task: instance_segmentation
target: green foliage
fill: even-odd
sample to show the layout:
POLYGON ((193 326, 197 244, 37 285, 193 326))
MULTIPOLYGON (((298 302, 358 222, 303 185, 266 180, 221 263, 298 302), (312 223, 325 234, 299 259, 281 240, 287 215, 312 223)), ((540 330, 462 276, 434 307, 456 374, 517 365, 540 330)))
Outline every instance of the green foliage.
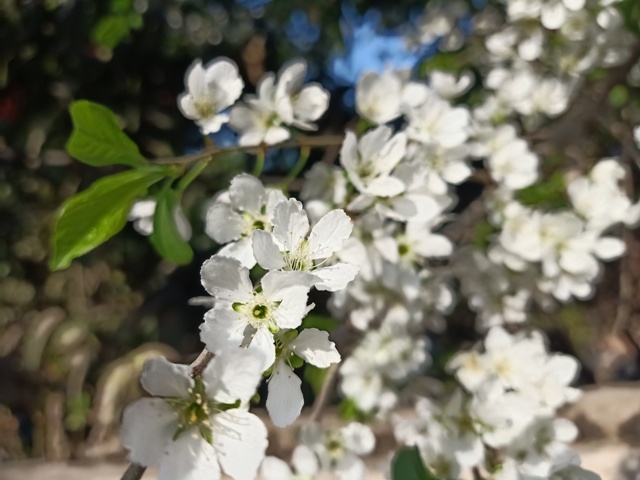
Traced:
POLYGON ((328 369, 326 368, 319 368, 309 364, 307 364, 304 370, 303 377, 304 381, 308 383, 316 396, 321 389, 325 379, 328 369))
POLYGON ((392 460, 391 468, 392 472, 391 480, 438 480, 423 464, 418 451, 417 447, 407 447, 401 449, 396 452, 392 460))
POLYGON ((620 108, 627 104, 629 100, 629 92, 627 87, 623 85, 617 85, 613 88, 612 88, 609 94, 609 102, 612 107, 616 108, 620 108))
POLYGON ((482 220, 477 222, 474 226, 473 243, 476 248, 480 250, 486 250, 489 245, 491 236, 497 233, 498 229, 486 220, 482 220))
POLYGON ((559 209, 567 207, 568 203, 565 195, 566 189, 563 173, 557 171, 548 179, 521 190, 516 193, 516 198, 524 205, 538 207, 547 207, 551 209, 559 209))
POLYGON ((73 259, 79 257, 103 243, 121 230, 125 225, 128 213, 135 199, 144 195, 150 186, 164 178, 167 172, 165 168, 151 167, 135 170, 131 170, 99 179, 88 189, 68 199, 61 207, 53 230, 52 249, 50 264, 51 270, 59 270, 68 267, 73 259))
POLYGON ((622 13, 623 18, 628 29, 636 34, 640 34, 640 3, 636 0, 624 0, 618 4, 618 7, 622 13))
POLYGON ((170 189, 166 189, 159 195, 154 217, 154 230, 150 238, 151 243, 159 254, 166 259, 180 265, 189 264, 193 258, 193 252, 189 244, 181 235, 176 223, 175 212, 180 203, 180 198, 178 193, 170 189))
POLYGON ((131 30, 143 27, 143 17, 135 11, 132 0, 113 0, 111 3, 111 13, 101 18, 94 27, 91 33, 92 42, 107 49, 113 49, 129 37, 131 30))
POLYGON ((331 317, 325 315, 310 313, 304 319, 301 326, 303 328, 314 328, 325 331, 330 332, 336 328, 338 324, 337 320, 331 317))
POLYGON ((80 100, 72 103, 70 107, 70 112, 74 128, 66 146, 68 153, 75 158, 84 163, 94 166, 101 166, 119 164, 135 167, 141 167, 146 165, 147 161, 140 153, 136 145, 121 129, 114 113, 105 106, 85 100, 80 100))

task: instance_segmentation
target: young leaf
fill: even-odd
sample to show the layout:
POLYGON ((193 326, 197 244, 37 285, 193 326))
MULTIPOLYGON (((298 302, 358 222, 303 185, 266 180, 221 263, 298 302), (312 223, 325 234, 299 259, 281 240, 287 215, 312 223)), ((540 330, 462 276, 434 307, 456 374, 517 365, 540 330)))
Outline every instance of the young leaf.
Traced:
POLYGON ((179 203, 179 196, 174 190, 165 190, 159 197, 154 216, 154 229, 150 239, 157 252, 166 259, 180 265, 189 264, 193 258, 193 252, 189 244, 182 236, 176 223, 175 210, 179 203))
POLYGON ((417 447, 407 447, 401 449, 396 452, 392 460, 391 468, 392 472, 392 480, 437 480, 422 463, 417 447))
POLYGON ((52 249, 50 264, 51 270, 59 270, 68 267, 72 260, 88 252, 103 243, 122 229, 126 222, 128 213, 135 199, 145 194, 148 187, 165 177, 165 169, 148 167, 144 169, 128 171, 102 178, 94 183, 86 190, 68 199, 61 207, 53 230, 52 249))
POLYGON ((111 110, 99 104, 84 100, 80 100, 72 103, 70 111, 74 129, 67 143, 66 147, 69 154, 80 161, 93 166, 102 166, 116 164, 126 165, 132 167, 142 167, 147 165, 147 161, 140 153, 136 145, 121 129, 115 115, 111 110))

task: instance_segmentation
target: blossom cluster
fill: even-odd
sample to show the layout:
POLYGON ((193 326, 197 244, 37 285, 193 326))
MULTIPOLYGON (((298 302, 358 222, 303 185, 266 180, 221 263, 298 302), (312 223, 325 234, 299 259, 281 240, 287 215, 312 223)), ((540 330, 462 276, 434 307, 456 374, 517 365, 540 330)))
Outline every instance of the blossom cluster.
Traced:
POLYGON ((404 444, 417 446, 423 461, 439 479, 459 479, 465 470, 478 469, 484 477, 496 480, 573 478, 591 480, 598 476, 579 467, 579 458, 567 445, 577 437, 577 427, 568 420, 554 417, 556 410, 566 403, 577 399, 581 391, 569 386, 576 376, 579 368, 578 362, 570 356, 548 353, 542 335, 536 331, 511 335, 501 327, 492 327, 482 344, 467 352, 461 352, 451 359, 448 366, 463 387, 456 390, 446 402, 441 405, 423 397, 417 401, 415 416, 408 418, 397 417, 395 421, 395 437, 404 444))
MULTIPOLYGON (((555 416, 559 407, 578 398, 579 391, 571 386, 580 367, 573 357, 549 352, 542 334, 525 328, 532 308, 552 309, 563 303, 592 297, 605 262, 619 258, 626 252, 619 228, 640 224, 640 208, 621 185, 628 172, 618 158, 604 158, 585 169, 546 179, 542 173, 543 153, 536 150, 531 132, 566 112, 589 71, 618 65, 628 58, 629 39, 613 0, 503 0, 504 9, 486 8, 472 14, 464 2, 428 2, 416 42, 435 43, 441 52, 470 51, 477 62, 452 71, 434 68, 422 80, 392 68, 360 75, 355 88, 355 108, 361 119, 356 129, 346 131, 337 163, 317 162, 307 170, 299 198, 287 198, 283 190, 265 185, 255 175, 239 174, 207 204, 205 232, 221 247, 201 268, 202 285, 211 296, 199 336, 215 359, 194 379, 185 367, 158 360, 149 361, 142 378, 144 388, 157 398, 140 400, 126 411, 123 438, 134 462, 160 465, 162 478, 195 478, 207 468, 218 479, 222 470, 236 479, 255 478, 266 447, 265 425, 247 410, 263 374, 267 379, 266 409, 276 427, 292 425, 303 409, 302 382, 295 370, 305 363, 324 369, 342 360, 328 332, 304 326, 312 289, 326 293, 328 311, 355 340, 349 355, 339 367, 338 391, 365 417, 393 421, 398 442, 418 447, 423 462, 440 480, 454 480, 473 468, 492 480, 599 478, 579 466, 579 459, 568 446, 577 436, 575 424, 555 416), (461 386, 435 400, 416 387, 431 364, 433 335, 446 332, 448 317, 461 297, 475 314, 477 332, 486 334, 484 341, 448 361, 448 372, 461 386), (469 182, 483 183, 483 192, 468 206, 459 201, 460 185, 469 182), (416 405, 412 418, 401 418, 396 411, 408 401, 416 405), (471 20, 475 42, 468 43, 461 20, 471 20), (460 226, 468 235, 455 235, 455 228, 471 210, 471 224, 460 226), (481 223, 487 231, 481 238, 469 238, 468 232, 481 223), (530 199, 541 185, 547 188, 542 198, 530 199), (142 442, 144 435, 153 435, 154 442, 142 442)), ((179 98, 179 109, 207 135, 227 124, 238 133, 238 146, 274 146, 291 138, 291 128, 312 131, 328 106, 328 92, 317 83, 305 84, 306 61, 294 60, 259 81, 255 94, 240 99, 244 85, 235 63, 222 57, 206 65, 197 60, 185 75, 186 90, 179 98)), ((280 459, 266 457, 260 471, 265 479, 312 479, 324 471, 343 479, 363 479, 365 470, 359 457, 372 451, 376 440, 367 426, 355 423, 334 431, 315 424, 304 427, 290 467, 280 459)), ((139 232, 150 234, 154 204, 140 202, 129 215, 139 232)), ((191 232, 178 209, 175 218, 185 239, 191 232)))

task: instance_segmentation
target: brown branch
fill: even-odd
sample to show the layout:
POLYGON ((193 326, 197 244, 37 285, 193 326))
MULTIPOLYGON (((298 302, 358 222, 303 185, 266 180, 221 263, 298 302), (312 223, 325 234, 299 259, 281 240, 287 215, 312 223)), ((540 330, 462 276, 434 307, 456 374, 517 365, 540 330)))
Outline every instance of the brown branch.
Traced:
POLYGON ((205 348, 191 364, 190 366, 192 370, 191 375, 192 378, 197 378, 201 377, 202 373, 213 357, 214 355, 205 348))
POLYGON ((342 145, 344 139, 344 135, 322 135, 324 136, 303 137, 271 145, 243 146, 219 147, 212 146, 194 154, 182 156, 161 158, 154 160, 154 164, 176 164, 187 165, 212 156, 225 153, 243 152, 250 153, 257 153, 269 148, 298 148, 302 147, 315 148, 333 147, 342 145))
POLYGON ((331 391, 334 386, 338 376, 337 377, 339 363, 334 363, 329 368, 326 375, 321 389, 313 404, 312 410, 308 418, 307 423, 310 424, 315 422, 320 418, 321 414, 329 399, 331 391))
POLYGON ((126 470, 122 476, 120 480, 140 480, 145 472, 147 467, 140 465, 136 463, 131 463, 126 470))

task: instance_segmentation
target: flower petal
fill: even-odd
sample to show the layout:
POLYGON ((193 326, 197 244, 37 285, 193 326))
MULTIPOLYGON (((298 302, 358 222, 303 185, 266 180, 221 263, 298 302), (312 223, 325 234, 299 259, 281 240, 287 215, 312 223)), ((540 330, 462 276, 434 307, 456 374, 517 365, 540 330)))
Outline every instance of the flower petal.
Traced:
POLYGON ((215 448, 201 437, 197 431, 193 429, 179 436, 176 440, 167 442, 158 473, 158 480, 220 480, 220 468, 215 448))
POLYGON ((309 247, 311 258, 316 259, 326 258, 342 248, 344 242, 351 234, 353 227, 352 222, 343 210, 332 210, 320 219, 313 228, 309 236, 309 247))
POLYGON ((331 266, 319 268, 313 271, 313 274, 320 279, 320 282, 315 284, 316 289, 323 291, 328 291, 333 292, 344 289, 355 277, 359 271, 359 267, 357 265, 346 263, 339 263, 331 266))
POLYGON ((267 270, 275 270, 280 269, 286 266, 285 262, 278 246, 275 242, 271 233, 261 230, 255 230, 253 234, 252 243, 254 256, 260 266, 267 270))
POLYGON ((284 361, 280 360, 276 364, 273 374, 268 385, 268 395, 266 403, 266 407, 273 423, 278 427, 283 428, 293 423, 298 417, 304 404, 304 400, 301 390, 301 381, 291 368, 284 361))
POLYGON ((299 245, 308 233, 309 227, 309 221, 301 203, 295 199, 291 199, 280 203, 275 208, 272 222, 273 224, 273 235, 284 246, 286 251, 296 251, 299 245))
POLYGON ((260 180, 253 176, 248 174, 240 174, 232 179, 229 190, 229 195, 233 206, 243 211, 258 214, 262 206, 263 199, 265 198, 266 192, 264 187, 260 180))
POLYGON ((141 384, 148 392, 155 396, 162 397, 185 397, 189 388, 194 384, 189 374, 189 367, 186 365, 174 364, 162 357, 148 359, 144 363, 143 370, 141 376, 141 384))
POLYGON ((239 302, 244 303, 250 300, 253 295, 253 288, 249 276, 249 270, 241 265, 239 261, 225 256, 217 255, 213 255, 209 260, 205 261, 201 269, 201 281, 207 292, 217 299, 232 302, 239 302))
POLYGON ((267 429, 261 420, 255 415, 241 409, 232 409, 225 412, 221 412, 213 417, 214 439, 215 447, 220 453, 218 458, 224 472, 236 480, 252 480, 256 477, 259 466, 264 458, 266 448, 268 443, 267 438, 267 429))
POLYGON ((328 332, 319 330, 314 328, 303 329, 298 336, 290 345, 291 351, 309 363, 320 368, 328 368, 331 364, 340 362, 341 357, 335 346, 334 342, 330 341, 328 332))
POLYGON ((206 222, 205 231, 209 237, 213 238, 218 244, 224 244, 239 239, 243 231, 243 221, 241 216, 228 205, 217 201, 207 212, 206 217, 206 222))
POLYGON ((224 352, 215 356, 202 373, 202 378, 209 392, 214 400, 220 403, 232 404, 239 400, 243 403, 248 402, 255 393, 262 378, 262 366, 264 361, 257 352, 240 349, 240 350, 224 352))
POLYGON ((121 438, 122 444, 129 452, 129 460, 145 466, 154 466, 160 463, 166 443, 171 441, 177 427, 178 418, 175 412, 164 400, 157 398, 142 398, 128 405, 124 410, 121 431, 121 438))

